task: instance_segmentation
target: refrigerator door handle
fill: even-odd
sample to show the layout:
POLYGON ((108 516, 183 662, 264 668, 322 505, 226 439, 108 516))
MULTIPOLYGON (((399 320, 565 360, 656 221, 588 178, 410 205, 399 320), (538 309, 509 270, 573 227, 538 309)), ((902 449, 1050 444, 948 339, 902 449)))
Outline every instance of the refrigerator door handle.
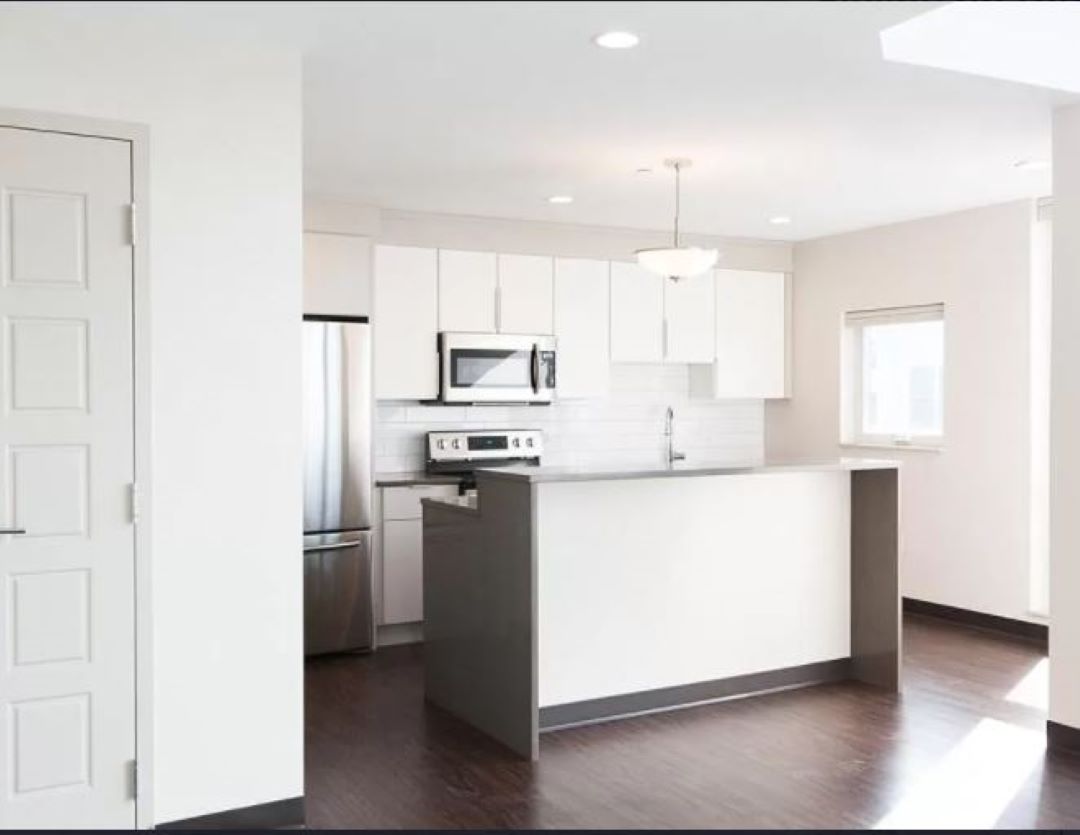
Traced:
POLYGON ((361 547, 362 542, 356 541, 349 541, 322 545, 313 545, 304 547, 302 552, 307 553, 341 550, 361 547))

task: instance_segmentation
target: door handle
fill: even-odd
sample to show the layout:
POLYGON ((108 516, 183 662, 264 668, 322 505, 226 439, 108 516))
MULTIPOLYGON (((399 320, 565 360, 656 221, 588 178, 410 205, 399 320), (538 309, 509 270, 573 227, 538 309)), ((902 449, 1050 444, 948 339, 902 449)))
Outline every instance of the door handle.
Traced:
POLYGON ((303 553, 307 553, 342 550, 352 548, 356 548, 361 547, 362 543, 357 541, 344 542, 331 544, 307 546, 303 548, 303 553))
POLYGON ((535 343, 532 348, 531 367, 531 381, 534 394, 539 394, 539 389, 540 367, 539 346, 535 343))
POLYGON ((24 529, 10 528, 0 528, 0 535, 24 535, 28 532, 24 529))

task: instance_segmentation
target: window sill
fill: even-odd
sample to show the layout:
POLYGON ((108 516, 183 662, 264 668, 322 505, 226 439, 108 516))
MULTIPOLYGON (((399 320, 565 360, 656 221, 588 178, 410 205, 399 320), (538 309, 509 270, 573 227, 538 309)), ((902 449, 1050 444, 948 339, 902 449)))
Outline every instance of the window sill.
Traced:
POLYGON ((866 443, 850 442, 841 442, 840 447, 846 449, 859 449, 886 450, 896 452, 904 452, 908 451, 926 453, 940 453, 944 452, 944 446, 908 444, 866 443))

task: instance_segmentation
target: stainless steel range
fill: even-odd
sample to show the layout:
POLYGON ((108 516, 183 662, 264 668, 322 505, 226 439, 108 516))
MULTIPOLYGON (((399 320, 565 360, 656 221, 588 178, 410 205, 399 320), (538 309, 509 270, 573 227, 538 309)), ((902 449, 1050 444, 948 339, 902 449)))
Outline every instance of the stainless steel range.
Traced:
POLYGON ((427 433, 427 455, 426 468, 429 473, 458 474, 462 477, 462 492, 475 488, 475 471, 479 469, 517 464, 539 465, 543 449, 543 433, 539 430, 481 430, 477 431, 435 431, 427 433))

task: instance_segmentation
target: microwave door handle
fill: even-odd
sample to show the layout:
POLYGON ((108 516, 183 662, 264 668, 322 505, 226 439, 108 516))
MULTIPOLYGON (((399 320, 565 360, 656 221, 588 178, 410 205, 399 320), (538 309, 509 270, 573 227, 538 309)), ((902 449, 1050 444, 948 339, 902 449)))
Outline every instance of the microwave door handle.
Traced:
POLYGON ((540 369, 539 346, 534 343, 532 347, 531 366, 531 382, 534 395, 539 393, 540 369))

